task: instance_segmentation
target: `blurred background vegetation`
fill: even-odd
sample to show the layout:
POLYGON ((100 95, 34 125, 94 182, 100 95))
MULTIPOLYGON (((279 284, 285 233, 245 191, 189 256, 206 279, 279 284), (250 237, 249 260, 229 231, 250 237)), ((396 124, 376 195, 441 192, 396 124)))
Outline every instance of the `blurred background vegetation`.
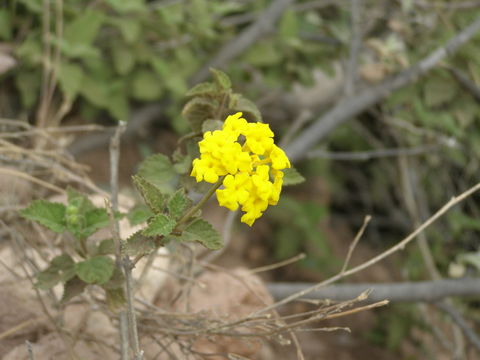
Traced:
MULTIPOLYGON (((415 64, 480 16, 480 1, 362 0, 353 14, 351 1, 149 0, 4 0, 0 2, 0 113, 3 118, 16 119, 43 127, 91 123, 110 125, 121 119, 129 122, 135 142, 128 144, 144 156, 160 149, 168 154, 176 140, 190 132, 183 110, 186 91, 198 82, 208 79, 205 70, 211 65, 220 67, 231 77, 234 89, 255 102, 244 106, 254 112, 256 105, 284 145, 341 99, 358 94, 415 64), (237 54, 234 50, 218 63, 215 54, 229 46, 234 48, 255 25, 258 29, 255 38, 237 54), (355 38, 358 43, 355 55, 354 90, 349 94, 345 84, 352 78, 348 66, 355 38)), ((307 257, 292 267, 275 272, 270 280, 320 280, 339 271, 351 237, 360 226, 366 213, 374 216, 361 244, 376 254, 401 239, 449 199, 479 181, 480 138, 479 107, 480 95, 480 35, 476 35, 452 56, 436 65, 427 75, 398 90, 338 128, 295 164, 308 181, 288 189, 277 207, 271 208, 248 237, 249 244, 238 255, 256 266, 305 252, 307 257)), ((431 279, 428 257, 442 277, 472 276, 480 272, 480 209, 477 196, 467 200, 425 233, 426 248, 413 246, 389 263, 384 277, 363 278, 370 281, 419 280, 431 279)), ((416 319, 417 306, 403 306, 384 311, 365 337, 370 344, 397 350, 416 327, 430 331, 423 321, 416 319)), ((102 149, 102 143, 85 136, 65 144, 77 156, 102 149)), ((459 305, 468 316, 480 324, 479 301, 463 301, 459 305)), ((92 177, 97 172, 93 161, 92 177)))

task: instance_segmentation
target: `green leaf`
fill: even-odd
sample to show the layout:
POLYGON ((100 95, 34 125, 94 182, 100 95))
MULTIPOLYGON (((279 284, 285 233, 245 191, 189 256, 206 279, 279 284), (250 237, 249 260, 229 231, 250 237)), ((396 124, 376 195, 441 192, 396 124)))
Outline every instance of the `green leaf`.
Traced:
POLYGON ((115 254, 115 244, 113 239, 105 239, 100 242, 100 243, 97 248, 96 255, 110 255, 115 254))
POLYGON ((190 224, 183 230, 182 234, 177 240, 191 242, 196 241, 200 243, 207 248, 213 250, 217 250, 221 248, 223 244, 221 237, 217 230, 215 230, 211 224, 206 221, 202 219, 197 219, 190 224))
POLYGON ((221 130, 223 127, 223 121, 217 120, 207 119, 209 120, 205 120, 202 125, 202 132, 204 133, 208 131, 210 131, 221 130))
POLYGON ((76 190, 70 187, 68 187, 66 191, 67 191, 67 199, 69 207, 71 206, 77 208, 78 213, 83 215, 84 214, 89 211, 92 210, 96 209, 95 205, 89 200, 87 196, 76 190))
POLYGON ((90 45, 96 37, 101 25, 104 20, 104 16, 102 12, 93 10, 91 8, 87 8, 84 12, 78 12, 79 16, 65 26, 64 39, 66 43, 74 45, 90 45))
POLYGON ((112 46, 112 56, 113 64, 115 69, 119 75, 125 75, 129 73, 133 68, 135 64, 135 55, 129 47, 115 41, 112 46))
POLYGON ((135 73, 132 84, 131 83, 132 91, 132 96, 138 100, 147 101, 155 100, 159 99, 163 92, 162 82, 153 71, 149 71, 144 69, 141 69, 135 73))
POLYGON ((150 236, 165 236, 170 234, 174 228, 176 224, 175 220, 163 214, 156 214, 150 221, 148 225, 142 232, 143 235, 150 236))
POLYGON ((0 39, 5 40, 10 40, 12 35, 12 29, 11 16, 10 12, 6 9, 0 9, 0 39))
POLYGON ((142 29, 141 24, 138 18, 129 19, 127 18, 116 18, 114 19, 110 19, 110 22, 119 29, 125 41, 129 44, 131 44, 138 40, 141 34, 142 29))
POLYGON ((210 68, 210 72, 212 73, 215 83, 219 85, 221 89, 222 89, 226 90, 231 89, 232 84, 230 79, 227 74, 220 70, 212 68, 210 68))
POLYGON ((81 85, 80 90, 81 95, 87 99, 90 103, 101 108, 107 107, 109 103, 110 93, 109 84, 102 80, 97 79, 93 77, 87 76, 89 77, 84 77, 81 85))
POLYGON ((81 262, 77 263, 75 267, 76 273, 79 278, 89 284, 103 284, 107 282, 112 277, 115 265, 113 260, 106 256, 96 256, 81 262))
POLYGON ((87 237, 91 235, 101 228, 109 226, 110 222, 110 219, 106 209, 97 208, 87 212, 85 215, 85 226, 83 230, 84 236, 87 237))
POLYGON ((145 222, 154 215, 154 214, 147 205, 141 204, 140 204, 131 209, 127 215, 127 217, 132 227, 141 224, 145 222))
POLYGON ((181 217, 185 211, 190 205, 191 201, 187 197, 183 188, 181 188, 172 195, 168 203, 168 209, 169 213, 172 218, 177 219, 181 217))
POLYGON ((141 255, 150 253, 156 249, 156 244, 153 239, 142 234, 142 231, 138 231, 132 235, 127 239, 126 252, 128 255, 133 256, 141 255))
POLYGON ((65 282, 69 280, 75 276, 75 264, 73 260, 70 256, 66 254, 62 254, 54 258, 50 263, 49 267, 45 270, 37 274, 36 279, 37 281, 35 285, 37 287, 40 289, 46 290, 51 288, 60 282, 65 282))
POLYGON ((120 288, 110 289, 105 289, 106 294, 106 298, 105 300, 108 307, 113 313, 117 313, 124 309, 126 302, 123 289, 121 286, 120 288))
POLYGON ((292 185, 296 185, 301 183, 305 181, 305 178, 293 167, 282 170, 284 172, 283 183, 284 186, 292 185))
POLYGON ((251 122, 262 122, 262 116, 260 111, 256 105, 251 101, 247 99, 242 96, 241 95, 238 99, 236 104, 234 108, 235 111, 242 112, 244 117, 251 122))
POLYGON ((75 276, 64 284, 64 288, 63 293, 61 300, 61 303, 65 303, 74 297, 79 295, 82 294, 87 284, 86 282, 82 281, 79 277, 75 276))
POLYGON ((213 95, 219 92, 217 88, 213 83, 209 82, 203 82, 198 84, 197 84, 189 90, 187 92, 185 95, 188 97, 199 96, 213 95))
POLYGON ((78 93, 81 87, 82 80, 84 75, 82 68, 78 65, 71 63, 63 63, 60 67, 58 78, 60 86, 65 95, 71 100, 74 100, 78 93))
POLYGON ((194 132, 199 132, 202 128, 202 124, 205 120, 215 118, 215 110, 218 106, 218 102, 213 99, 208 99, 199 97, 195 97, 187 102, 184 106, 182 110, 182 114, 189 122, 191 127, 194 132))
POLYGON ((165 207, 166 197, 159 189, 141 176, 137 175, 132 177, 134 184, 142 196, 145 202, 151 210, 155 213, 161 213, 165 207))
POLYGON ((63 204, 51 202, 42 199, 33 201, 27 208, 20 211, 20 214, 27 219, 38 222, 44 226, 57 233, 63 233, 66 227, 65 220, 66 207, 63 204))
POLYGON ((171 193, 173 190, 172 182, 176 176, 176 173, 174 168, 168 157, 162 154, 156 154, 146 158, 139 166, 138 175, 143 178, 150 183, 157 187, 161 192, 166 193, 171 193))
POLYGON ((27 109, 31 108, 37 100, 40 89, 40 84, 41 80, 40 73, 38 72, 20 71, 15 78, 15 84, 17 88, 20 93, 22 105, 27 109))
POLYGON ((285 11, 279 23, 279 29, 278 33, 282 38, 287 39, 296 38, 298 35, 298 22, 297 13, 292 9, 285 11))

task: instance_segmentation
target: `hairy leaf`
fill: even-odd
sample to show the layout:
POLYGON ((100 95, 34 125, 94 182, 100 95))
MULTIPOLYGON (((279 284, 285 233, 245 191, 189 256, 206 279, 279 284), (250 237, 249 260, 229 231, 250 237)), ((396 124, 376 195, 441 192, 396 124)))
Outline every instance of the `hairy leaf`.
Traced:
POLYGON ((104 284, 112 277, 114 269, 114 263, 112 259, 106 256, 96 256, 81 262, 77 263, 75 267, 76 273, 80 279, 90 284, 104 284))
POLYGON ((204 96, 213 95, 219 92, 216 86, 212 83, 208 82, 203 82, 198 84, 197 84, 189 90, 187 92, 185 95, 188 97, 199 96, 204 96))
POLYGON ((126 253, 131 256, 135 256, 144 254, 148 254, 155 250, 156 246, 155 241, 151 238, 142 234, 142 231, 138 231, 132 235, 127 239, 126 253))
POLYGON ((165 207, 166 197, 158 188, 141 176, 137 175, 132 177, 134 184, 137 188, 142 196, 145 202, 151 210, 155 213, 161 213, 165 207))
POLYGON ((164 236, 169 235, 174 228, 176 224, 175 220, 163 214, 156 214, 151 220, 146 228, 142 232, 143 235, 150 236, 164 236))
POLYGON ((198 132, 202 130, 202 124, 205 120, 209 119, 214 118, 216 110, 218 106, 218 101, 211 99, 204 98, 200 97, 195 97, 185 104, 182 111, 182 115, 189 121, 191 127, 194 132, 198 132))
POLYGON ((244 117, 246 117, 248 121, 255 122, 262 122, 262 117, 260 111, 256 105, 251 101, 242 96, 240 96, 237 100, 235 107, 233 108, 235 111, 242 112, 244 117))
POLYGON ((74 297, 81 294, 84 290, 87 284, 86 282, 82 281, 79 277, 75 276, 64 284, 64 288, 63 293, 61 300, 61 303, 65 303, 74 297))
POLYGON ((131 225, 134 226, 141 224, 145 222, 151 217, 154 215, 154 214, 147 205, 141 204, 136 206, 128 213, 127 217, 131 225))
POLYGON ((168 203, 168 209, 169 213, 172 218, 177 219, 181 217, 187 208, 191 204, 190 200, 186 195, 184 189, 180 189, 174 193, 171 197, 168 203))
POLYGON ((63 254, 56 257, 50 262, 50 266, 45 270, 37 274, 36 278, 37 282, 36 282, 35 286, 41 289, 46 290, 51 288, 60 282, 65 282, 69 280, 75 276, 75 264, 73 260, 68 254, 63 254))
POLYGON ((58 203, 50 202, 42 199, 33 201, 27 208, 20 211, 20 214, 27 219, 38 222, 44 226, 57 233, 63 233, 66 227, 65 218, 66 209, 65 205, 58 203))
POLYGON ((231 89, 232 84, 230 79, 227 74, 220 70, 212 68, 210 68, 210 72, 211 72, 215 81, 220 87, 221 88, 225 90, 231 89))
POLYGON ((121 286, 120 288, 110 289, 105 289, 106 295, 106 303, 108 307, 111 311, 115 313, 119 312, 124 308, 126 301, 124 294, 123 288, 121 286))
POLYGON ((181 241, 185 241, 192 242, 196 241, 200 243, 207 248, 213 250, 217 250, 221 248, 223 244, 221 237, 217 230, 215 230, 211 224, 206 221, 202 219, 197 219, 190 224, 183 230, 182 234, 178 239, 181 241))

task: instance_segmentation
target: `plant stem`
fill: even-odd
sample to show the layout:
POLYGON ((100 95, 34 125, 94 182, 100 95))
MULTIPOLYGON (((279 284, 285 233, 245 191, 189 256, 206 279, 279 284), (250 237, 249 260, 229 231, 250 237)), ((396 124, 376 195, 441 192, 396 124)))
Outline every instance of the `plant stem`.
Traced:
POLYGON ((187 212, 183 217, 178 220, 176 227, 188 221, 197 211, 203 207, 203 206, 215 192, 222 184, 223 180, 223 177, 220 177, 218 181, 213 185, 200 201, 187 212))

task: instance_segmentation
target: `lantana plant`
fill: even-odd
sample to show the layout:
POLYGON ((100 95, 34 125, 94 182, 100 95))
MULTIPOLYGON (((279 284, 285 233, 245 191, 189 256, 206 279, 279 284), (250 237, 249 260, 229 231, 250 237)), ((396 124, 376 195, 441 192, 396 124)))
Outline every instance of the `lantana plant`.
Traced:
POLYGON ((90 284, 98 285, 105 290, 107 302, 114 308, 122 308, 124 275, 120 265, 114 259, 120 249, 122 258, 132 256, 132 267, 143 257, 172 242, 197 242, 209 249, 216 250, 223 246, 220 234, 213 226, 201 217, 201 208, 215 194, 220 205, 234 211, 240 208, 244 213, 240 220, 250 226, 264 213, 268 206, 277 205, 283 185, 293 184, 303 181, 301 175, 293 169, 284 151, 274 144, 274 134, 268 124, 262 122, 261 114, 252 102, 232 91, 230 81, 226 74, 217 70, 212 70, 214 81, 198 84, 186 94, 190 99, 184 107, 182 114, 190 123, 192 132, 180 139, 178 148, 171 157, 161 154, 152 155, 141 163, 133 181, 145 203, 134 208, 127 214, 114 214, 115 219, 126 216, 133 225, 143 224, 142 228, 127 239, 116 245, 110 237, 93 243, 89 238, 99 229, 105 227, 110 228, 114 220, 109 210, 95 207, 86 196, 69 188, 67 205, 38 199, 20 213, 23 217, 37 222, 57 233, 64 234, 74 240, 62 243, 60 254, 52 260, 46 269, 37 274, 36 285, 42 289, 49 289, 61 282, 64 286, 64 295, 62 301, 66 301, 79 294, 90 284), (203 194, 197 204, 192 202, 190 193, 203 194))

